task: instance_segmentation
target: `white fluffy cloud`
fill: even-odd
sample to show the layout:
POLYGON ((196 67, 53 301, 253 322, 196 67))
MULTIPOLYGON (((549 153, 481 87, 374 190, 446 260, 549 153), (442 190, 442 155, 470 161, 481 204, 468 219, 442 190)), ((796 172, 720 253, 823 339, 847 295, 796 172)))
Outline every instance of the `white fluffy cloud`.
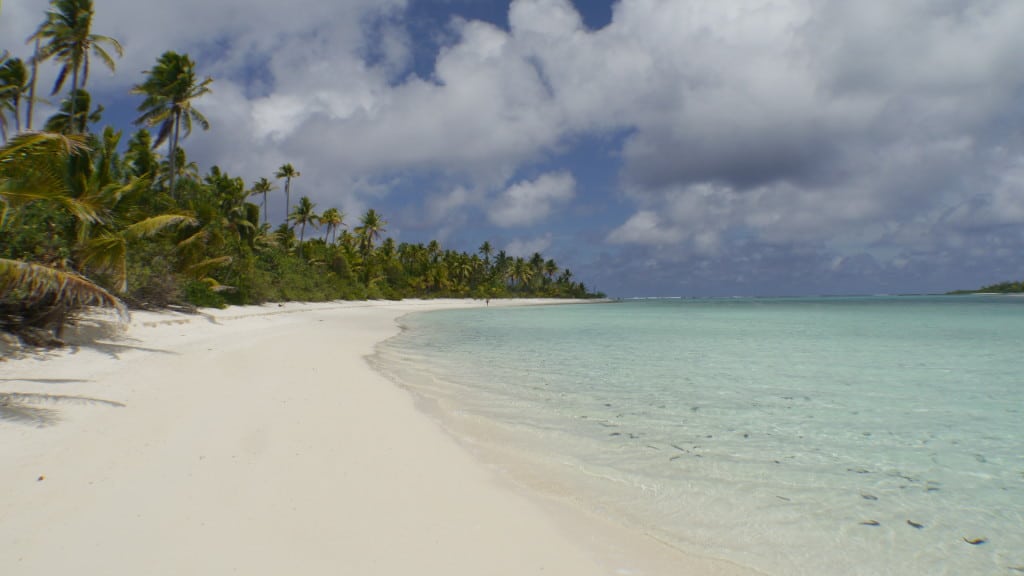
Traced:
POLYGON ((575 194, 576 183, 572 174, 567 172, 557 172, 542 175, 535 180, 518 182, 506 189, 489 208, 488 212, 490 220, 497 225, 503 227, 525 226, 534 224, 547 218, 555 207, 572 199, 575 194))
MULTIPOLYGON (((115 77, 94 65, 90 88, 104 94, 123 94, 166 48, 192 54, 202 71, 215 77, 214 92, 196 105, 210 116, 214 131, 193 134, 185 146, 204 167, 215 163, 251 181, 289 160, 304 172, 296 187, 323 206, 342 204, 348 210, 396 194, 388 184, 418 172, 439 178, 408 197, 408 203, 427 203, 426 219, 446 227, 478 211, 500 227, 530 226, 553 219, 566 204, 616 205, 598 234, 618 250, 644 249, 630 261, 692 257, 735 259, 720 268, 804 258, 809 249, 831 252, 822 261, 864 254, 905 270, 937 253, 1024 246, 1024 239, 993 235, 1021 221, 1024 154, 1024 69, 1017 64, 1024 49, 1024 3, 1014 0, 951 2, 868 0, 619 0, 609 26, 591 31, 570 0, 512 0, 507 31, 488 23, 451 18, 429 74, 415 75, 411 68, 418 41, 408 20, 409 0, 239 0, 207 1, 107 0, 97 3, 96 32, 121 38, 127 52, 115 77), (591 197, 563 167, 543 163, 582 138, 622 137, 617 201, 591 197), (549 172, 534 180, 515 181, 539 169, 549 172), (772 255, 739 261, 752 251, 772 255)), ((34 28, 47 2, 35 0, 4 5, 0 38, 24 39, 34 28)), ((587 167, 572 166, 581 183, 587 167)))
POLYGON ((517 239, 510 242, 505 248, 506 253, 511 256, 527 258, 531 256, 535 253, 544 253, 552 244, 552 234, 546 234, 538 237, 527 239, 517 239))

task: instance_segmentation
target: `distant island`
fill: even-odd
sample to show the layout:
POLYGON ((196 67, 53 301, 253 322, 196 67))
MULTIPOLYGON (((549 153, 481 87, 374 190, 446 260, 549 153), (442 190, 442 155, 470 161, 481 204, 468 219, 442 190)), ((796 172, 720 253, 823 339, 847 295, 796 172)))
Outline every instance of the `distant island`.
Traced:
POLYGON ((982 287, 975 290, 958 290, 946 293, 952 295, 972 294, 985 293, 997 293, 1001 294, 1018 293, 1024 293, 1024 281, 1008 281, 982 287))

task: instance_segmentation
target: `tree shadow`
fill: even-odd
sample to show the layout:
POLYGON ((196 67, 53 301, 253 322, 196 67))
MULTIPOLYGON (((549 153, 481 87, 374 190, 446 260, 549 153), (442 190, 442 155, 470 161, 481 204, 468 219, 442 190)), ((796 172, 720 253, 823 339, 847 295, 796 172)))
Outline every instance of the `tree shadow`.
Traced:
POLYGON ((60 410, 47 405, 82 405, 116 407, 125 407, 124 403, 84 396, 42 394, 34 393, 0 392, 0 421, 4 421, 41 428, 55 425, 60 422, 60 410))
POLYGON ((0 378, 0 382, 30 382, 46 384, 66 384, 86 382, 91 381, 91 380, 68 378, 0 378))

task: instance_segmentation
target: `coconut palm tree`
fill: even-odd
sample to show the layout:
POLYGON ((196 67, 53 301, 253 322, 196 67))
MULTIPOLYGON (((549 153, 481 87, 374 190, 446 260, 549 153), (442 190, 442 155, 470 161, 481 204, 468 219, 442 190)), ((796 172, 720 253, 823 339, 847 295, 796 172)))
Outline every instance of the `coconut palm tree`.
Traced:
POLYGON ((285 163, 279 168, 275 174, 275 178, 280 179, 285 178, 286 209, 285 214, 287 219, 291 213, 290 206, 290 184, 292 179, 301 176, 301 173, 296 170, 290 163, 285 163))
POLYGON ((44 129, 49 132, 55 132, 67 134, 86 133, 88 124, 97 122, 101 120, 104 109, 102 105, 98 105, 95 109, 90 112, 91 104, 91 96, 87 91, 80 89, 73 93, 61 103, 59 111, 47 120, 44 129))
POLYGON ((214 80, 208 77, 201 81, 197 81, 194 61, 187 55, 169 51, 161 56, 155 66, 147 72, 147 78, 143 83, 133 87, 132 93, 144 95, 146 99, 137 107, 141 114, 134 123, 150 127, 159 126, 157 137, 153 144, 154 148, 167 141, 170 167, 168 189, 173 197, 175 192, 175 164, 181 131, 184 124, 184 138, 191 134, 193 120, 199 124, 203 130, 208 130, 210 125, 206 117, 193 107, 193 101, 210 92, 209 84, 214 80))
POLYGON ((385 227, 387 223, 376 210, 371 208, 360 218, 360 226, 356 227, 355 231, 359 240, 360 250, 365 258, 373 248, 374 241, 378 238, 386 231, 385 227))
MULTIPOLYGON (((85 153, 86 149, 83 137, 46 133, 25 133, 14 138, 0 149, 0 235, 10 225, 10 213, 34 202, 46 202, 71 214, 79 223, 99 223, 105 211, 89 197, 77 198, 73 196, 65 170, 73 156, 85 153)), ((127 313, 122 303, 113 295, 90 280, 67 268, 60 262, 48 264, 0 258, 0 327, 12 331, 53 327, 58 334, 69 312, 82 306, 95 305, 116 308, 124 317, 127 313)))
POLYGON ((94 222, 100 220, 101 208, 88 198, 81 198, 72 194, 63 168, 68 159, 88 151, 82 136, 69 136, 53 133, 24 133, 11 139, 0 151, 0 231, 5 226, 9 212, 36 201, 49 201, 65 210, 81 221, 94 222))
POLYGON ((159 170, 160 162, 159 158, 152 150, 152 140, 149 130, 139 129, 128 142, 128 146, 124 156, 124 160, 131 174, 137 177, 148 176, 155 179, 159 170))
POLYGON ((26 113, 26 130, 32 130, 34 105, 36 101, 36 84, 38 73, 38 68, 41 52, 41 40, 37 37, 30 37, 28 41, 34 43, 34 48, 33 55, 30 60, 31 64, 31 73, 28 85, 28 103, 26 113))
MULTIPOLYGON (((118 57, 123 56, 123 50, 119 42, 113 38, 91 33, 92 18, 94 13, 92 0, 51 0, 49 10, 44 21, 30 39, 35 39, 45 41, 36 57, 39 62, 53 58, 62 63, 52 91, 54 95, 62 88, 69 74, 71 75, 71 94, 86 86, 90 70, 89 61, 90 53, 95 54, 113 72, 116 68, 115 62, 103 45, 111 46, 118 57)), ((70 115, 75 116, 75 103, 72 97, 70 115)))
POLYGON ((328 208, 320 217, 320 222, 327 227, 326 236, 331 238, 329 242, 333 243, 336 237, 337 229, 344 225, 344 220, 345 214, 336 208, 328 208))
POLYGON ((267 178, 262 177, 254 183, 250 194, 253 195, 262 194, 263 198, 263 204, 262 202, 264 224, 267 224, 267 213, 268 209, 267 200, 267 194, 277 189, 267 178))
POLYGON ((489 270, 490 266, 490 257, 493 252, 493 247, 489 241, 484 241, 479 248, 478 252, 483 258, 484 273, 487 274, 489 270))
POLYGON ((302 196, 295 210, 288 216, 290 220, 300 225, 299 252, 301 256, 302 250, 302 245, 304 238, 304 231, 307 224, 317 227, 321 219, 315 212, 316 205, 306 196, 302 196))
POLYGON ((8 122, 5 112, 10 112, 13 118, 15 132, 21 132, 21 101, 27 97, 28 89, 28 73, 24 63, 21 59, 12 57, 5 51, 0 56, 0 132, 5 143, 7 139, 8 122))

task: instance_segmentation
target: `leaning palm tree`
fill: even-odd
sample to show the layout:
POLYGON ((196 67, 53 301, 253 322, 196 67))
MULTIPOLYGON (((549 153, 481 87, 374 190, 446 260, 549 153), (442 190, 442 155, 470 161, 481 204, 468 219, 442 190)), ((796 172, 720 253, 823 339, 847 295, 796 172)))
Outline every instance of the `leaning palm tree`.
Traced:
MULTIPOLYGON (((113 38, 90 33, 94 13, 92 0, 51 0, 51 6, 44 21, 30 39, 45 40, 36 60, 43 61, 53 58, 62 63, 52 91, 54 95, 62 88, 69 74, 71 75, 71 94, 86 86, 89 74, 89 56, 92 52, 113 72, 116 67, 114 61, 103 45, 111 46, 119 57, 123 55, 123 50, 119 42, 113 38)), ((75 117, 74 102, 72 98, 71 116, 75 117)))
POLYGON ((315 212, 316 205, 310 201, 309 197, 302 196, 295 210, 289 215, 289 219, 300 226, 299 252, 301 256, 305 229, 307 224, 311 225, 315 227, 320 223, 320 217, 315 212))
POLYGON ((345 214, 336 208, 329 208, 320 217, 320 222, 327 227, 326 236, 332 244, 336 236, 337 230, 339 227, 344 225, 344 220, 345 214))
POLYGON ((153 144, 154 149, 167 140, 170 166, 168 190, 174 196, 176 152, 183 124, 185 138, 191 133, 193 121, 198 122, 204 130, 209 130, 209 121, 191 105, 195 99, 210 92, 209 85, 213 80, 209 77, 197 82, 194 63, 188 55, 167 51, 159 58, 157 64, 147 72, 147 78, 143 83, 133 87, 132 93, 144 95, 145 99, 138 109, 142 114, 135 120, 136 124, 152 127, 159 126, 158 135, 153 144))
POLYGON ((263 204, 262 202, 264 224, 267 224, 267 213, 268 209, 267 200, 267 194, 277 188, 265 177, 262 177, 254 183, 250 194, 253 195, 262 194, 263 198, 263 204))
POLYGON ((285 182, 286 208, 285 214, 287 219, 291 213, 290 206, 290 183, 293 178, 301 177, 301 173, 296 170, 290 163, 284 163, 275 174, 275 178, 279 179, 284 178, 285 182))

